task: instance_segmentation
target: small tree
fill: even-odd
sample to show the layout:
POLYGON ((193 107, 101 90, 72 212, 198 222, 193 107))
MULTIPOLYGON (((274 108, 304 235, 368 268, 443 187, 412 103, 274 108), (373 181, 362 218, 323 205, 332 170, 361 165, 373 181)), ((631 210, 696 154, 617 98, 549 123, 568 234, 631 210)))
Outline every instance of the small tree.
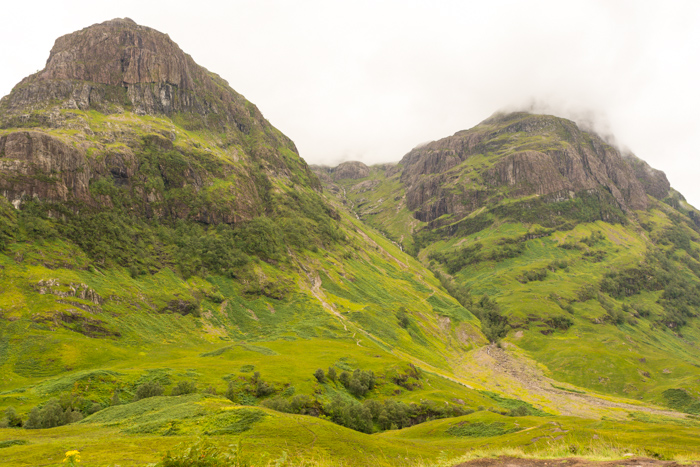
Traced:
POLYGON ((337 379, 337 374, 335 368, 331 366, 332 367, 329 367, 327 374, 327 378, 335 383, 337 379))
POLYGON ((38 407, 33 407, 29 414, 28 418, 25 424, 24 423, 24 428, 31 429, 36 429, 41 428, 41 424, 40 417, 39 413, 40 411, 38 407))
POLYGON ((314 374, 315 377, 319 383, 325 383, 326 378, 324 373, 322 369, 317 369, 314 374))
POLYGON ((273 394, 275 391, 274 387, 270 385, 266 382, 260 379, 257 382, 255 389, 255 396, 261 398, 259 397, 264 397, 273 394))
POLYGON ((236 390, 236 386, 234 382, 235 381, 229 381, 228 386, 226 393, 226 398, 233 402, 236 402, 237 397, 236 390))
POLYGON ((350 378, 351 374, 346 371, 342 371, 338 378, 340 382, 343 386, 348 387, 350 383, 350 378))
POLYGON ((8 407, 5 411, 5 415, 8 427, 22 427, 22 420, 13 407, 8 407))

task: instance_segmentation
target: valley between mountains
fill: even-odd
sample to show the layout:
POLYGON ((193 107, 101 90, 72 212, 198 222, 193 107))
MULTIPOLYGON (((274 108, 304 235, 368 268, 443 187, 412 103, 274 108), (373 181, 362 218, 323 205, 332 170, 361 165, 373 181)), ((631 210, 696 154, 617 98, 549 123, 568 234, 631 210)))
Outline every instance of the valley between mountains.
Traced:
POLYGON ((635 457, 640 463, 693 462, 700 457, 700 213, 671 187, 664 173, 569 119, 523 112, 496 113, 475 127, 412 149, 395 164, 346 162, 336 167, 308 166, 292 142, 222 78, 200 66, 166 35, 125 18, 100 23, 56 39, 44 69, 22 80, 0 104, 0 458, 3 465, 60 465, 69 451, 78 451, 84 465, 243 465, 446 466, 497 456, 607 460, 635 457))

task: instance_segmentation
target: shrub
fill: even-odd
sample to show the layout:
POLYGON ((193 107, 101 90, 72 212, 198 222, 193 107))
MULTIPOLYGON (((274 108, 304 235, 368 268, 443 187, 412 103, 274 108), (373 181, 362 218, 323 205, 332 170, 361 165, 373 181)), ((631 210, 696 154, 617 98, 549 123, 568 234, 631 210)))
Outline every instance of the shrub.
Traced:
POLYGON ((17 413, 13 407, 8 407, 5 411, 5 422, 7 427, 22 427, 23 423, 21 417, 17 413))
POLYGON ((183 380, 178 383, 172 390, 172 395, 175 396, 182 395, 191 394, 196 392, 196 387, 195 383, 191 381, 187 381, 183 380))
POLYGON ((135 400, 138 400, 163 395, 164 390, 162 385, 156 381, 151 381, 144 383, 137 387, 135 395, 135 400))
POLYGON ((314 372, 314 376, 318 382, 319 383, 325 383, 326 378, 324 373, 322 369, 318 369, 314 372))
POLYGON ((397 313, 397 318, 399 326, 405 329, 407 328, 410 322, 406 309, 404 307, 400 307, 397 313))
POLYGON ((226 398, 233 402, 236 402, 236 386, 234 382, 233 381, 229 381, 228 386, 226 393, 226 398))
POLYGON ((596 286, 592 284, 587 284, 580 289, 576 292, 577 296, 577 300, 580 302, 585 302, 591 299, 596 297, 598 293, 596 286))

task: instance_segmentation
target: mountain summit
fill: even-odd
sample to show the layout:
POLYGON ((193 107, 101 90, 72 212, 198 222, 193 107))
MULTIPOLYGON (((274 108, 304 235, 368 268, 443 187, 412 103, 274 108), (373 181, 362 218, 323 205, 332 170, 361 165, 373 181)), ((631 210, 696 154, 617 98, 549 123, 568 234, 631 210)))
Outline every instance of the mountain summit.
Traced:
POLYGON ((95 208, 114 205, 114 200, 90 189, 97 180, 105 180, 119 188, 121 200, 146 217, 194 218, 207 223, 233 223, 251 219, 271 209, 267 192, 275 180, 282 178, 312 190, 320 190, 320 183, 300 157, 293 142, 272 126, 255 106, 235 91, 220 77, 198 65, 166 35, 127 19, 114 19, 59 38, 52 49, 44 69, 22 80, 0 104, 0 151, 8 162, 0 166, 0 190, 14 205, 33 198, 48 201, 80 203, 95 208), (141 185, 157 177, 161 182, 148 187, 141 185), (193 203, 183 200, 184 192, 198 200, 193 203), (156 157, 145 165, 144 154, 156 157), (216 198, 211 196, 212 189, 221 194, 216 198))
POLYGON ((121 107, 128 107, 138 114, 160 114, 171 115, 182 112, 197 114, 199 123, 219 129, 233 125, 246 134, 256 127, 265 128, 269 126, 257 109, 229 87, 226 81, 198 65, 166 35, 126 18, 107 21, 61 37, 56 40, 44 69, 26 78, 17 85, 3 103, 4 110, 14 113, 55 100, 63 101, 63 107, 85 110, 116 111, 121 107))
POLYGON ((406 201, 408 209, 415 211, 416 218, 426 223, 448 214, 454 221, 481 207, 494 205, 504 198, 521 198, 534 195, 551 201, 570 199, 583 192, 604 199, 610 198, 610 204, 624 212, 648 208, 647 194, 660 200, 668 195, 670 186, 663 172, 650 168, 646 163, 631 155, 626 157, 618 150, 593 133, 583 131, 572 121, 552 116, 523 113, 495 114, 474 128, 414 149, 400 160, 403 167, 401 181, 406 185, 406 201))

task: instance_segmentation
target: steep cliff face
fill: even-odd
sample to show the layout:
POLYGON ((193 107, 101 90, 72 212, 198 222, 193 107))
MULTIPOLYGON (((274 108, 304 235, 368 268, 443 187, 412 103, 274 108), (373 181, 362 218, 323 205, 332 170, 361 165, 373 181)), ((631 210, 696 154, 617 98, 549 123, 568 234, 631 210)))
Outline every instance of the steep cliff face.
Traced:
POLYGON ((555 201, 570 199, 580 192, 591 192, 601 189, 610 194, 617 206, 624 212, 648 208, 647 194, 660 199, 668 194, 670 186, 664 174, 633 158, 627 157, 595 135, 581 130, 574 122, 555 117, 520 113, 493 117, 474 128, 412 150, 400 161, 404 168, 400 179, 406 186, 407 204, 419 220, 430 222, 447 213, 462 217, 490 202, 505 198, 520 198, 535 195, 555 201))
MULTIPOLYGON (((224 79, 198 65, 173 42, 169 36, 147 27, 138 25, 129 19, 115 19, 63 36, 56 40, 44 69, 22 80, 3 101, 2 107, 11 114, 23 112, 32 107, 42 107, 52 100, 62 101, 63 108, 75 108, 83 110, 96 109, 106 112, 129 108, 138 114, 164 114, 170 116, 179 112, 193 113, 201 118, 189 123, 194 126, 202 125, 222 130, 232 126, 247 134, 256 129, 271 129, 256 107, 230 88, 224 79)), ((281 137, 279 141, 291 145, 288 139, 281 137)))
POLYGON ((31 199, 99 208, 112 208, 116 203, 128 206, 130 212, 149 217, 197 220, 208 223, 234 223, 249 220, 274 208, 273 196, 286 196, 288 184, 294 185, 293 190, 320 190, 320 182, 299 156, 293 142, 267 122, 255 105, 229 87, 223 79, 199 66, 166 35, 126 19, 114 19, 59 38, 52 49, 44 69, 24 79, 0 103, 0 192, 17 207, 31 199), (116 189, 104 189, 105 182, 116 189))

